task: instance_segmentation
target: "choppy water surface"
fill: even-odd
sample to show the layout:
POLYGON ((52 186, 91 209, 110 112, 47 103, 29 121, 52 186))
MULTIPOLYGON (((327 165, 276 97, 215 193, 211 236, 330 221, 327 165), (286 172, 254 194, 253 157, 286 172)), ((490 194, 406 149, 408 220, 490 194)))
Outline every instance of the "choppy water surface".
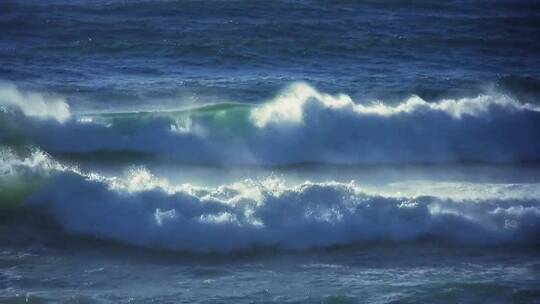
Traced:
POLYGON ((357 248, 322 250, 292 253, 265 253, 234 256, 200 256, 139 252, 133 249, 111 248, 100 243, 73 249, 77 244, 61 247, 51 251, 38 250, 30 256, 4 251, 0 258, 3 267, 2 282, 6 292, 2 299, 4 303, 74 302, 137 303, 155 302, 159 303, 186 302, 220 303, 225 302, 251 303, 256 302, 275 303, 352 303, 427 302, 453 303, 457 302, 534 303, 538 298, 540 292, 537 287, 539 266, 537 251, 493 247, 488 251, 478 248, 451 247, 423 244, 401 246, 398 251, 394 245, 370 245, 357 248))

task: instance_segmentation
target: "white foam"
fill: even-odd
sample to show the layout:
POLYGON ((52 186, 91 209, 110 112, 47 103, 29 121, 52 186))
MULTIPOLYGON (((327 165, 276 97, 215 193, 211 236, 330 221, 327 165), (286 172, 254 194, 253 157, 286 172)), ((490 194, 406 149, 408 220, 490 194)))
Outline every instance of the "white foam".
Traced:
POLYGON ((53 119, 59 122, 64 122, 69 119, 71 115, 68 103, 62 98, 47 97, 42 94, 34 92, 21 92, 15 85, 6 83, 0 83, 0 109, 6 110, 13 107, 23 112, 25 116, 49 119, 53 119))
POLYGON ((30 171, 47 172, 54 170, 62 171, 67 169, 66 168, 54 160, 46 153, 38 149, 34 149, 25 157, 19 157, 11 148, 0 145, 0 177, 5 176, 10 176, 30 171))

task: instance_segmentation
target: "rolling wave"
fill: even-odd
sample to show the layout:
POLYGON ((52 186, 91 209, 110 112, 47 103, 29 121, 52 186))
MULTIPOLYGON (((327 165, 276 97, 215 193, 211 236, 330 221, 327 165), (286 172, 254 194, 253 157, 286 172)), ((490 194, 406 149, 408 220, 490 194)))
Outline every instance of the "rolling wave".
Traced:
MULTIPOLYGON (((20 204, 43 215, 69 234, 108 240, 131 245, 159 249, 201 252, 232 252, 257 248, 301 249, 339 245, 361 244, 367 242, 403 242, 427 239, 479 246, 488 244, 538 245, 540 241, 540 199, 526 195, 533 188, 538 194, 539 184, 513 185, 514 194, 504 197, 489 194, 481 196, 476 195, 478 189, 482 189, 486 186, 478 183, 469 193, 468 198, 462 190, 459 197, 450 197, 433 193, 429 196, 380 195, 366 190, 357 184, 332 182, 318 183, 305 182, 295 185, 286 185, 282 180, 271 178, 264 180, 245 180, 216 187, 200 187, 189 184, 176 185, 165 179, 157 177, 144 169, 134 169, 119 177, 105 177, 95 173, 86 173, 59 164, 42 152, 36 151, 26 158, 21 159, 12 152, 4 151, 4 158, 7 165, 1 178, 22 180, 29 174, 42 175, 47 181, 27 192, 20 204)), ((3 182, 4 192, 11 192, 3 182)))
POLYGON ((90 114, 71 114, 67 102, 57 99, 50 101, 36 93, 22 93, 13 87, 1 90, 0 141, 13 145, 35 145, 52 154, 90 155, 102 153, 137 153, 171 161, 194 163, 231 165, 236 164, 277 165, 311 162, 347 164, 443 163, 468 161, 497 162, 537 161, 540 157, 540 144, 533 139, 540 138, 540 110, 537 106, 520 102, 504 94, 492 93, 471 98, 453 99, 428 102, 415 95, 396 106, 378 102, 368 104, 355 102, 347 95, 331 95, 323 93, 304 83, 294 83, 269 102, 254 106, 239 104, 219 104, 184 110, 151 112, 90 114))

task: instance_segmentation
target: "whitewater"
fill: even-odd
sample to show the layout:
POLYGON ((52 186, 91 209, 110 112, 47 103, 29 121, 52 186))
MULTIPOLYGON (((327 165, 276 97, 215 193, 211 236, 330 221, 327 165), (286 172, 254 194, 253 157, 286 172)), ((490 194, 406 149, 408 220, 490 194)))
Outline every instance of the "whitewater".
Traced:
MULTIPOLYGON (((68 233, 111 240, 137 246, 175 250, 214 252, 227 252, 261 248, 303 249, 324 246, 347 245, 378 241, 412 241, 432 238, 445 241, 476 245, 507 244, 538 245, 540 224, 540 184, 503 185, 470 184, 457 198, 441 189, 424 196, 379 195, 352 182, 347 184, 336 182, 318 183, 306 182, 293 186, 286 186, 280 179, 245 180, 213 188, 193 186, 189 184, 175 185, 164 179, 160 179, 143 169, 134 169, 120 177, 104 177, 94 173, 83 173, 74 168, 65 167, 52 160, 41 151, 35 151, 29 158, 18 159, 9 151, 2 151, 4 186, 15 179, 17 183, 27 183, 31 176, 47 180, 42 187, 35 185, 21 207, 37 209, 68 233), (496 187, 492 193, 478 190, 487 186, 496 187), (500 198, 499 192, 504 193, 506 197, 500 198)), ((13 189, 3 186, 4 197, 13 189)), ((465 187, 455 183, 454 187, 465 187)))
POLYGON ((4 85, 0 90, 2 141, 37 146, 50 153, 90 157, 100 154, 129 154, 159 158, 177 162, 207 165, 247 164, 252 165, 287 165, 303 163, 362 164, 379 164, 477 162, 500 163, 537 162, 540 146, 532 138, 540 138, 540 111, 537 106, 519 101, 507 95, 495 92, 470 98, 450 99, 428 102, 415 95, 402 102, 392 105, 377 101, 362 103, 355 102, 347 95, 331 95, 323 93, 305 83, 293 83, 269 101, 260 105, 234 104, 216 104, 198 107, 193 109, 122 113, 71 114, 67 103, 61 99, 48 100, 40 94, 22 92, 12 85, 4 85))

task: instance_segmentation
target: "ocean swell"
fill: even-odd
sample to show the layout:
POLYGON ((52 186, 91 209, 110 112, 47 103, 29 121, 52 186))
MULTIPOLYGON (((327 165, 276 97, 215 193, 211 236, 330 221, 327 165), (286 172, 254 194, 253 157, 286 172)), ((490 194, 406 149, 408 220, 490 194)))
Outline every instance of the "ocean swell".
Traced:
MULTIPOLYGON (((540 138, 540 109, 534 105, 523 103, 503 94, 493 93, 470 98, 452 99, 428 102, 416 95, 394 106, 380 102, 360 103, 343 94, 335 96, 323 93, 304 83, 294 83, 272 100, 254 107, 244 104, 220 104, 185 110, 153 112, 88 114, 69 114, 67 105, 41 111, 40 119, 35 118, 36 114, 21 106, 22 102, 2 102, 13 110, 0 112, 1 141, 5 143, 20 142, 36 145, 52 154, 94 154, 102 151, 121 153, 128 152, 145 154, 169 161, 210 164, 244 164, 277 165, 310 162, 368 164, 434 163, 473 161, 486 162, 508 162, 537 161, 540 157, 540 143, 532 139, 540 138)), ((18 98, 26 95, 12 92, 18 98)))

